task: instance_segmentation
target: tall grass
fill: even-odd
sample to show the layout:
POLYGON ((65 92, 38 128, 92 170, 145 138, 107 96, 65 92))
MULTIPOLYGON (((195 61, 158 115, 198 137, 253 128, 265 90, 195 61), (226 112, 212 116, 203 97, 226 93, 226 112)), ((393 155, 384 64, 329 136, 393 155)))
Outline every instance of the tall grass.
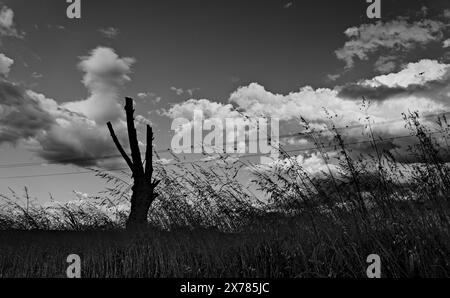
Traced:
POLYGON ((417 114, 404 115, 405 124, 415 141, 400 154, 386 149, 387 140, 378 139, 368 121, 366 131, 371 145, 365 154, 357 153, 343 141, 345 137, 334 125, 330 127, 336 147, 331 154, 323 140, 329 140, 329 135, 320 135, 305 122, 305 127, 316 146, 315 155, 323 160, 322 172, 313 174, 286 152, 281 152, 285 161, 266 168, 225 157, 216 162, 200 166, 180 163, 176 166, 155 165, 155 173, 162 182, 158 190, 160 196, 151 208, 149 218, 151 229, 140 235, 127 235, 120 230, 126 219, 130 186, 125 180, 108 172, 96 171, 96 174, 111 182, 112 186, 99 196, 78 204, 68 203, 43 207, 33 203, 26 190, 25 199, 13 192, 10 196, 2 196, 4 202, 0 216, 0 226, 6 230, 73 230, 82 232, 29 232, 18 234, 10 231, 0 232, 0 276, 60 276, 64 274, 64 256, 77 252, 82 255, 84 276, 101 277, 365 277, 366 257, 370 254, 380 254, 383 277, 450 277, 450 194, 450 169, 446 161, 450 155, 448 144, 449 126, 445 118, 439 118, 433 130, 422 125, 417 114), (268 201, 259 199, 251 189, 239 182, 238 175, 243 170, 251 172, 259 192, 267 194, 268 201), (418 163, 408 162, 405 153, 418 163), (101 229, 108 232, 88 231, 101 229))

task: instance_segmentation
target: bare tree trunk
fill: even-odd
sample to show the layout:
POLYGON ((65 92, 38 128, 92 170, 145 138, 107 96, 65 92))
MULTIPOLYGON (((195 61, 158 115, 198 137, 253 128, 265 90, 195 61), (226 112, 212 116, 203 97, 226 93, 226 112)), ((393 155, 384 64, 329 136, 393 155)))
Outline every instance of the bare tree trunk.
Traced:
POLYGON ((147 181, 135 178, 134 184, 132 188, 131 204, 131 208, 128 220, 127 221, 127 229, 133 229, 141 227, 139 226, 144 226, 147 222, 148 211, 153 201, 152 195, 153 191, 146 182, 147 181))
POLYGON ((146 164, 144 169, 139 148, 133 115, 134 113, 132 98, 126 98, 125 108, 127 121, 127 126, 132 159, 127 155, 115 134, 112 124, 108 121, 107 125, 113 140, 116 146, 130 168, 133 174, 134 183, 132 188, 131 207, 130 213, 127 222, 127 230, 134 230, 146 227, 149 208, 158 195, 155 190, 160 181, 152 180, 153 171, 152 160, 152 149, 153 135, 152 128, 147 124, 147 128, 146 164))

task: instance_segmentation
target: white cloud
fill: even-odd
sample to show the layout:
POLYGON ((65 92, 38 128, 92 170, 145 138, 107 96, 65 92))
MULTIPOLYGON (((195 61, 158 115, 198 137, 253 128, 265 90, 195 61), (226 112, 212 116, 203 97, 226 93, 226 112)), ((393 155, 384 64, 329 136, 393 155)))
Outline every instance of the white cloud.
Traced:
MULTIPOLYGON (((300 117, 314 124, 323 125, 330 115, 338 115, 332 119, 337 126, 343 126, 357 124, 369 114, 375 122, 381 122, 400 119, 401 113, 410 110, 418 110, 424 113, 429 113, 440 111, 445 108, 443 104, 436 102, 431 98, 420 96, 411 95, 395 98, 380 102, 375 102, 366 113, 361 107, 361 102, 356 100, 340 98, 338 89, 330 89, 326 88, 314 89, 308 86, 302 88, 297 92, 292 92, 285 95, 272 93, 255 82, 232 93, 229 100, 233 104, 223 104, 204 99, 198 100, 192 99, 174 106, 165 114, 173 119, 178 118, 193 119, 195 109, 203 111, 205 118, 242 118, 244 114, 250 117, 270 117, 277 118, 281 121, 299 121, 300 117), (238 112, 238 108, 242 113, 238 112)), ((396 134, 398 127, 391 126, 382 128, 396 134)))
POLYGON ((174 160, 173 159, 161 158, 157 160, 156 159, 155 163, 163 165, 166 165, 174 162, 174 160))
POLYGON ((385 74, 394 71, 397 66, 396 60, 398 59, 394 56, 380 56, 377 60, 374 65, 374 69, 379 73, 385 74))
POLYGON ((14 60, 8 57, 1 53, 0 54, 0 75, 2 75, 6 77, 9 75, 10 69, 14 62, 14 60))
MULTIPOLYGON (((45 111, 52 122, 49 126, 35 133, 32 137, 37 142, 38 146, 34 149, 39 155, 47 160, 56 162, 60 161, 69 160, 67 163, 82 165, 92 165, 94 164, 107 166, 115 160, 96 160, 96 158, 116 154, 116 151, 112 143, 106 126, 97 124, 94 120, 90 119, 84 115, 69 110, 55 101, 35 92, 28 90, 26 93, 27 97, 36 102, 43 111, 45 111), (74 158, 79 160, 69 161, 74 158)), ((117 120, 115 126, 120 139, 126 143, 125 132, 125 125, 121 120, 117 120)))
POLYGON ((131 66, 136 61, 132 58, 125 57, 121 58, 110 48, 99 47, 92 51, 90 56, 86 57, 82 57, 82 60, 79 65, 80 69, 85 72, 83 83, 90 92, 90 97, 85 100, 67 103, 64 106, 72 111, 81 113, 100 124, 119 119, 122 114, 122 107, 119 101, 119 92, 121 87, 130 80, 131 66))
POLYGON ((85 72, 83 82, 90 93, 89 99, 60 104, 42 94, 37 93, 31 90, 25 90, 14 84, 7 82, 1 82, 0 89, 0 143, 5 142, 15 143, 23 140, 34 145, 33 150, 46 159, 53 162, 68 163, 85 166, 94 165, 113 166, 117 165, 117 160, 95 160, 99 157, 117 154, 116 150, 108 132, 105 122, 110 121, 114 123, 116 133, 123 144, 127 147, 126 125, 123 119, 122 107, 118 101, 120 88, 130 80, 131 64, 135 61, 130 58, 120 58, 111 48, 97 48, 87 57, 83 57, 79 68, 85 72))
POLYGON ((445 17, 450 19, 450 9, 445 9, 443 14, 444 16, 445 17))
MULTIPOLYGON (((323 177, 323 174, 329 174, 330 170, 333 174, 334 173, 338 172, 338 168, 335 164, 326 163, 319 153, 313 153, 309 154, 301 154, 284 159, 280 159, 268 164, 263 165, 259 165, 255 168, 259 171, 275 172, 283 172, 293 168, 300 167, 311 177, 323 177)), ((329 152, 329 157, 336 155, 329 152)))
POLYGON ((54 124, 54 118, 47 112, 39 99, 30 97, 16 85, 6 81, 0 80, 0 144, 6 142, 14 144, 21 140, 26 140, 34 137, 43 130, 49 129, 50 126, 54 124))
POLYGON ((184 90, 183 88, 178 88, 173 86, 169 89, 173 91, 179 96, 185 93, 189 95, 189 96, 193 96, 194 92, 201 89, 197 88, 193 88, 184 90))
POLYGON ((87 201, 91 196, 92 198, 92 196, 86 193, 85 193, 78 191, 73 191, 74 194, 76 198, 76 200, 87 201))
POLYGON ((292 7, 293 6, 293 2, 291 1, 286 3, 283 5, 283 8, 287 9, 292 7))
MULTIPOLYGON (((345 138, 352 138, 361 139, 363 132, 367 132, 367 127, 361 126, 367 116, 376 124, 372 127, 374 132, 383 137, 389 137, 409 134, 402 119, 402 112, 407 114, 411 111, 418 111, 420 115, 435 114, 450 110, 450 92, 444 91, 435 97, 437 90, 412 89, 408 92, 397 94, 388 95, 385 99, 372 102, 369 107, 363 107, 361 100, 355 100, 353 96, 348 98, 341 95, 341 87, 315 89, 308 86, 303 87, 298 91, 285 94, 277 94, 269 91, 257 83, 252 83, 247 86, 241 87, 231 94, 228 104, 220 103, 204 99, 192 99, 175 105, 165 114, 172 118, 185 118, 192 122, 195 110, 202 110, 205 118, 216 118, 223 119, 228 118, 243 119, 257 117, 268 117, 277 118, 282 122, 279 127, 283 128, 282 123, 300 123, 300 116, 312 125, 317 130, 326 129, 331 121, 338 127, 358 126, 344 131, 345 138), (383 123, 390 123, 387 125, 380 125, 383 123)), ((449 71, 449 66, 433 60, 424 59, 415 63, 406 64, 403 70, 354 84, 358 86, 374 86, 370 88, 388 88, 393 87, 403 89, 412 86, 422 86, 427 87, 429 83, 440 82, 446 79, 449 71)), ((307 140, 287 140, 288 144, 297 141, 297 145, 308 145, 307 140)), ((422 119, 422 123, 430 124, 433 119, 422 119)), ((281 130, 280 135, 287 134, 281 130)), ((298 124, 298 132, 302 129, 298 124)), ((331 133, 323 136, 331 136, 331 133)))
POLYGON ((335 52, 337 57, 346 62, 346 68, 353 67, 355 59, 366 60, 370 57, 368 56, 380 49, 401 50, 409 50, 419 45, 424 45, 434 41, 438 41, 442 39, 442 31, 446 26, 443 22, 426 19, 410 23, 404 18, 401 18, 388 22, 379 21, 371 24, 364 24, 358 27, 353 27, 349 28, 344 32, 349 40, 345 43, 343 47, 339 49, 335 52))
MULTIPOLYGON (((182 118, 188 121, 187 122, 175 128, 178 133, 184 134, 190 132, 195 124, 211 128, 219 125, 224 129, 218 132, 218 138, 226 138, 226 143, 230 143, 235 137, 239 138, 244 135, 248 134, 248 131, 238 129, 235 136, 234 133, 236 125, 246 125, 251 129, 256 129, 256 123, 251 121, 242 114, 235 110, 231 104, 224 104, 215 102, 205 99, 191 99, 187 101, 173 106, 167 112, 163 113, 173 119, 182 118), (202 118, 195 118, 195 113, 199 112, 202 112, 202 118), (215 121, 220 120, 220 124, 215 121)), ((245 143, 241 142, 237 145, 238 149, 245 149, 245 143)), ((223 148, 213 146, 206 149, 210 150, 222 150, 223 148)), ((192 144, 195 146, 200 146, 200 144, 192 144)))
POLYGON ((392 87, 401 87, 405 88, 411 85, 423 85, 428 82, 442 79, 446 73, 450 70, 450 65, 446 64, 442 64, 435 60, 423 59, 418 62, 407 64, 402 70, 396 73, 392 73, 375 77, 373 79, 364 81, 360 84, 375 87, 383 86, 392 87))
POLYGON ((210 101, 206 99, 202 99, 198 100, 194 99, 189 100, 179 104, 174 104, 166 114, 166 115, 173 119, 178 118, 184 118, 190 120, 194 119, 194 111, 198 110, 202 111, 205 118, 218 118, 222 119, 229 118, 238 118, 242 116, 238 112, 234 110, 233 106, 230 104, 225 105, 220 103, 210 101))
POLYGON ((339 96, 345 98, 356 99, 364 97, 370 100, 379 101, 399 99, 411 96, 433 101, 439 103, 449 104, 450 90, 450 64, 445 64, 435 60, 423 59, 417 62, 405 65, 401 71, 385 75, 377 76, 371 79, 364 80, 354 83, 348 83, 343 86, 339 87, 339 96))
POLYGON ((175 92, 179 97, 181 95, 185 92, 184 91, 182 88, 178 88, 173 86, 169 89, 175 92))
POLYGON ((37 72, 33 72, 31 76, 35 79, 39 79, 43 77, 43 75, 42 74, 37 72))
POLYGON ((138 98, 143 99, 154 96, 154 93, 148 92, 141 92, 137 94, 138 98))
POLYGON ((327 113, 323 108, 327 108, 329 112, 335 113, 346 119, 352 119, 359 114, 356 101, 340 99, 337 95, 337 91, 326 88, 314 89, 309 86, 303 87, 297 92, 292 92, 286 95, 280 94, 275 94, 267 90, 262 86, 256 83, 251 83, 250 85, 240 88, 231 95, 229 100, 236 105, 251 117, 271 117, 286 121, 298 119, 302 116, 311 121, 322 121, 327 118, 327 113))
POLYGON ((446 48, 450 47, 450 38, 448 39, 446 39, 443 43, 443 47, 446 48))
POLYGON ((3 6, 0 11, 0 37, 3 36, 11 36, 15 37, 20 38, 23 36, 17 31, 14 21, 14 14, 13 10, 5 6, 3 6))
POLYGON ((99 29, 99 31, 104 37, 112 39, 116 38, 119 34, 120 32, 117 28, 111 27, 107 28, 105 28, 99 29))
MULTIPOLYGON (((366 111, 362 110, 361 101, 341 98, 337 89, 326 89, 328 88, 314 89, 311 87, 303 87, 297 92, 292 92, 286 95, 276 94, 270 92, 266 90, 259 84, 253 83, 248 86, 240 88, 230 96, 230 101, 236 104, 238 108, 242 110, 251 117, 265 116, 278 118, 282 121, 296 120, 302 117, 309 122, 313 124, 324 125, 330 116, 336 115, 333 119, 333 123, 340 128, 349 125, 360 124, 361 120, 368 116, 374 121, 378 123, 388 121, 396 120, 401 118, 401 113, 405 112, 418 110, 422 113, 431 113, 441 111, 446 108, 443 104, 423 96, 408 95, 403 97, 392 98, 387 100, 373 103, 371 107, 366 111)), ((378 128, 386 133, 395 134, 405 132, 402 121, 398 125, 382 126, 378 128)), ((348 130, 348 134, 356 134, 360 137, 362 128, 353 130, 348 130)))
POLYGON ((130 80, 129 74, 131 73, 131 67, 135 62, 135 58, 124 57, 122 58, 117 55, 113 49, 104 47, 99 47, 94 49, 89 56, 83 57, 79 65, 80 69, 86 73, 82 81, 90 90, 99 91, 113 89, 123 85, 130 80))
MULTIPOLYGON (((338 125, 344 126, 358 123, 367 116, 365 111, 361 109, 361 101, 343 98, 339 94, 339 88, 321 88, 315 89, 308 86, 302 87, 299 91, 286 94, 276 94, 269 91, 257 83, 252 83, 247 86, 241 87, 231 94, 229 100, 230 104, 223 104, 204 99, 199 100, 191 99, 180 104, 176 104, 166 114, 172 118, 180 117, 192 120, 194 110, 202 110, 206 118, 240 118, 244 114, 250 117, 271 117, 278 118, 282 121, 298 120, 300 116, 310 122, 324 123, 330 115, 338 115, 332 120, 338 125)), ((387 87, 394 87, 399 86, 405 88, 411 85, 423 85, 432 81, 443 79, 449 70, 450 66, 433 60, 424 59, 416 63, 407 64, 400 72, 375 77, 370 80, 363 81, 358 84, 376 87, 382 86, 387 87)), ((384 101, 374 102, 367 112, 376 121, 387 121, 400 118, 402 112, 417 110, 426 113, 434 112, 444 109, 445 105, 424 93, 410 93, 402 96, 394 96, 384 101)))
POLYGON ((162 99, 162 97, 156 95, 155 93, 151 92, 141 92, 137 94, 138 98, 145 100, 144 99, 152 98, 150 99, 152 99, 154 103, 159 103, 162 99))
POLYGON ((148 119, 141 115, 137 115, 135 118, 135 121, 140 125, 144 125, 144 126, 148 125, 153 126, 153 123, 148 119))
POLYGON ((193 96, 194 92, 201 89, 197 88, 191 88, 193 89, 188 89, 186 90, 187 94, 190 94, 188 95, 193 96))

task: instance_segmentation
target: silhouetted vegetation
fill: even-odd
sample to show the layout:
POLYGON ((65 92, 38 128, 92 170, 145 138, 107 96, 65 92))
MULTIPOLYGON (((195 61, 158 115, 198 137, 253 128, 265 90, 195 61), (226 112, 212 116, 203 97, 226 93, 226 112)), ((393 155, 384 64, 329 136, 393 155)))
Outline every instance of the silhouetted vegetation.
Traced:
POLYGON ((366 277, 366 257, 370 254, 379 254, 382 260, 382 277, 450 277, 450 169, 447 163, 450 149, 447 145, 449 126, 445 118, 439 119, 434 130, 421 125, 417 114, 405 115, 405 123, 415 141, 406 151, 419 163, 404 162, 404 156, 395 154, 385 148, 386 140, 378 139, 368 126, 371 151, 365 154, 354 153, 338 129, 330 127, 336 148, 331 156, 321 136, 304 123, 316 145, 315 154, 324 161, 324 170, 313 175, 296 159, 283 152, 286 162, 267 168, 224 156, 214 162, 199 164, 179 164, 168 166, 155 162, 154 175, 160 182, 157 190, 159 195, 150 207, 148 228, 138 234, 128 234, 122 230, 127 220, 131 186, 117 174, 96 170, 96 174, 111 182, 111 187, 100 196, 76 203, 53 204, 46 207, 33 203, 27 193, 24 199, 16 193, 2 197, 4 202, 0 216, 0 273, 0 277, 65 277, 66 256, 77 252, 82 258, 82 277, 366 277), (248 188, 236 178, 242 170, 252 172, 254 189, 248 188), (254 191, 264 194, 268 199, 261 199, 254 191))

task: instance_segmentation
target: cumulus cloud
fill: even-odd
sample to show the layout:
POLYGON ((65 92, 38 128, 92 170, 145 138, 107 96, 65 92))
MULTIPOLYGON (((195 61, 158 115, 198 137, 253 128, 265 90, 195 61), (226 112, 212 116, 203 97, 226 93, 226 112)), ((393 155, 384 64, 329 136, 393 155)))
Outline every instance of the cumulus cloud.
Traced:
POLYGON ((92 165, 115 166, 118 161, 97 159, 101 157, 116 154, 116 150, 104 122, 109 121, 114 122, 119 139, 127 146, 126 129, 121 106, 118 101, 120 89, 124 84, 130 80, 131 65, 134 60, 130 58, 120 58, 112 49, 104 48, 97 48, 87 57, 83 57, 79 68, 85 72, 83 82, 90 93, 88 100, 60 103, 34 91, 24 89, 19 86, 3 80, 0 85, 0 143, 8 142, 15 143, 22 141, 29 142, 37 154, 51 162, 73 164, 84 166, 92 165))
MULTIPOLYGON (((346 142, 359 141, 367 131, 367 127, 361 126, 369 116, 373 124, 372 128, 376 135, 385 138, 409 135, 410 132, 406 129, 401 118, 402 113, 407 114, 411 111, 418 111, 420 116, 426 116, 420 120, 424 125, 433 125, 435 118, 426 118, 427 115, 436 115, 450 110, 450 65, 440 63, 435 60, 424 59, 417 62, 405 65, 401 71, 340 87, 315 89, 307 86, 302 88, 298 91, 287 94, 276 94, 266 90, 263 86, 255 83, 240 88, 229 97, 235 108, 251 116, 259 116, 276 117, 283 121, 295 120, 301 117, 317 130, 329 128, 329 119, 338 127, 349 127, 341 132, 346 142), (384 100, 372 101, 370 105, 362 106, 361 101, 361 95, 371 99, 371 95, 384 100)), ((387 150, 399 148, 406 148, 412 139, 394 139, 379 145, 387 150)), ((370 144, 360 144, 352 147, 357 152, 368 152, 372 149, 370 144)), ((311 144, 307 147, 304 139, 294 138, 300 142, 303 148, 311 148, 311 144)))
POLYGON ((332 89, 324 88, 315 89, 309 86, 302 87, 299 91, 286 94, 276 94, 266 90, 264 87, 256 83, 251 83, 249 86, 241 87, 230 96, 229 101, 234 104, 237 108, 243 111, 251 117, 270 117, 277 118, 283 121, 288 121, 292 120, 297 121, 302 117, 307 120, 313 122, 325 122, 329 113, 336 114, 344 121, 353 122, 363 115, 359 108, 358 103, 353 100, 347 100, 338 97, 338 92, 332 89))
POLYGON ((418 62, 407 64, 402 70, 396 73, 392 73, 375 77, 369 80, 365 80, 355 83, 349 83, 341 88, 339 95, 343 97, 356 98, 366 97, 373 100, 384 100, 396 96, 412 94, 425 96, 443 101, 447 101, 449 97, 448 93, 450 81, 450 64, 441 63, 435 60, 423 59, 418 62))
POLYGON ((31 138, 48 129, 55 124, 55 120, 49 113, 46 108, 39 99, 30 96, 23 90, 17 86, 7 81, 0 81, 0 144, 6 142, 14 144, 21 140, 31 138))
POLYGON ((165 114, 174 119, 180 117, 193 120, 195 110, 201 110, 206 118, 238 118, 247 117, 251 118, 258 117, 266 117, 277 118, 281 121, 299 121, 300 117, 312 123, 324 127, 331 114, 335 125, 342 126, 357 124, 368 115, 376 122, 382 122, 400 118, 402 112, 408 112, 408 110, 416 110, 426 113, 440 111, 445 108, 445 105, 425 96, 410 95, 402 97, 396 97, 385 101, 375 102, 367 112, 361 108, 361 101, 343 97, 342 90, 325 88, 314 89, 308 86, 302 88, 298 91, 287 94, 276 94, 269 91, 257 83, 252 83, 247 86, 241 87, 230 95, 228 104, 217 103, 206 99, 197 100, 192 99, 174 106, 165 114))
MULTIPOLYGON (((280 129, 291 127, 291 131, 280 131, 280 135, 292 133, 292 122, 298 123, 296 133, 304 129, 299 124, 301 117, 309 123, 315 130, 327 130, 331 121, 338 127, 349 127, 342 132, 346 142, 365 138, 362 133, 367 133, 367 127, 363 126, 368 116, 374 124, 372 129, 379 136, 385 138, 408 135, 409 131, 405 128, 402 113, 407 114, 411 111, 418 111, 421 116, 438 114, 450 110, 449 66, 434 60, 425 59, 405 65, 401 71, 375 77, 371 79, 335 88, 313 88, 309 86, 303 87, 296 91, 285 94, 275 94, 256 82, 239 88, 231 94, 228 103, 220 103, 205 99, 192 99, 175 105, 165 114, 172 118, 182 117, 192 121, 195 110, 201 110, 206 118, 217 118, 252 119, 256 117, 278 118, 281 122, 280 129), (369 105, 363 106, 361 98, 363 95, 371 99, 371 95, 384 99, 372 101, 369 105)), ((287 144, 294 144, 302 147, 311 148, 311 140, 303 138, 293 138, 287 140, 287 144)), ((387 150, 396 148, 408 142, 404 140, 393 140, 379 145, 387 150)), ((362 144, 354 147, 361 152, 366 152, 370 150, 370 144, 362 144)), ((431 125, 433 118, 423 118, 422 123, 431 125)), ((324 133, 323 137, 332 137, 330 133, 324 133)))
MULTIPOLYGON (((97 160, 96 158, 115 154, 114 146, 111 142, 106 127, 98 125, 84 115, 68 110, 54 100, 30 90, 24 90, 17 86, 7 82, 2 82, 0 92, 0 143, 6 142, 15 144, 21 141, 28 142, 33 145, 33 149, 38 155, 51 162, 74 164, 83 166, 94 165, 107 165, 108 161, 97 160)), ((125 141, 124 127, 120 133, 121 140, 125 141)))
POLYGON ((365 82, 365 84, 373 86, 380 86, 382 85, 390 87, 407 87, 411 85, 422 85, 428 82, 438 80, 442 78, 446 74, 450 68, 450 65, 446 64, 442 64, 435 60, 423 59, 418 62, 407 64, 405 68, 399 72, 385 75, 378 76, 372 79, 365 82))
MULTIPOLYGON (((223 142, 233 148, 228 150, 234 150, 234 141, 238 138, 237 148, 239 152, 245 152, 245 147, 246 143, 242 140, 250 131, 256 131, 257 126, 256 121, 252 121, 248 116, 236 110, 232 104, 224 104, 211 101, 207 99, 191 99, 182 103, 173 106, 163 114, 173 119, 184 119, 187 121, 174 128, 178 134, 189 135, 195 124, 199 127, 203 126, 205 130, 218 129, 216 137, 223 142), (236 126, 244 128, 235 130, 236 126), (247 126, 247 130, 243 129, 247 126)), ((220 151, 221 153, 223 148, 215 146, 213 147, 205 147, 208 153, 220 151)), ((202 147, 197 142, 194 146, 202 147)))
POLYGON ((231 104, 225 104, 209 101, 211 100, 203 99, 198 100, 196 99, 191 99, 180 104, 176 104, 170 108, 166 115, 173 119, 178 118, 184 118, 189 120, 193 120, 194 116, 194 111, 202 111, 205 118, 218 118, 222 119, 229 118, 236 118, 241 116, 234 108, 231 104))
POLYGON ((14 60, 8 57, 1 53, 0 54, 0 75, 6 77, 9 75, 10 69, 14 62, 14 60))
POLYGON ((381 49, 386 49, 398 51, 410 50, 417 46, 423 45, 442 40, 444 31, 446 27, 446 23, 436 20, 432 20, 426 19, 414 22, 409 22, 405 17, 387 22, 380 21, 370 24, 364 24, 358 27, 352 27, 347 29, 344 33, 349 40, 345 43, 343 47, 337 50, 335 53, 337 57, 346 63, 346 68, 352 68, 356 58, 363 60, 368 60, 370 55, 381 49))
MULTIPOLYGON (((49 115, 53 121, 52 125, 34 136, 34 140, 37 142, 38 146, 35 150, 40 156, 49 161, 54 162, 69 163, 83 166, 94 165, 107 165, 111 162, 107 160, 96 160, 100 157, 116 154, 115 148, 111 141, 108 131, 104 125, 99 125, 94 121, 81 114, 66 109, 54 101, 32 91, 27 91, 28 96, 39 102, 44 109, 49 115)), ((121 141, 125 141, 124 125, 119 122, 118 124, 121 141)))
POLYGON ((20 38, 23 36, 17 31, 14 21, 14 14, 13 10, 5 6, 3 6, 0 11, 0 37, 6 36, 10 36, 20 38))
POLYGON ((127 57, 121 58, 110 48, 99 47, 92 51, 90 56, 82 57, 79 67, 85 74, 82 81, 90 93, 90 97, 85 100, 65 104, 65 108, 85 115, 99 124, 103 124, 109 121, 117 120, 121 116, 122 112, 121 104, 119 102, 119 92, 121 87, 130 80, 131 67, 135 60, 127 57))
MULTIPOLYGON (((317 124, 317 127, 324 126, 330 117, 333 117, 333 122, 338 126, 343 126, 360 124, 361 120, 368 116, 374 121, 379 123, 401 118, 401 112, 415 111, 416 110, 422 113, 431 113, 444 110, 445 105, 434 100, 426 96, 417 95, 410 95, 402 97, 397 97, 387 100, 373 103, 369 110, 366 111, 362 109, 360 100, 349 99, 341 97, 338 88, 332 89, 325 88, 315 89, 311 87, 303 87, 297 92, 292 92, 286 95, 272 93, 259 84, 253 83, 246 87, 241 87, 231 95, 230 100, 240 109, 251 116, 262 116, 279 118, 282 121, 297 120, 301 117, 309 122, 313 124, 317 124)), ((398 126, 390 125, 392 126, 382 128, 386 133, 393 134, 403 131, 401 122, 398 126)), ((359 135, 362 131, 354 129, 359 135)))

